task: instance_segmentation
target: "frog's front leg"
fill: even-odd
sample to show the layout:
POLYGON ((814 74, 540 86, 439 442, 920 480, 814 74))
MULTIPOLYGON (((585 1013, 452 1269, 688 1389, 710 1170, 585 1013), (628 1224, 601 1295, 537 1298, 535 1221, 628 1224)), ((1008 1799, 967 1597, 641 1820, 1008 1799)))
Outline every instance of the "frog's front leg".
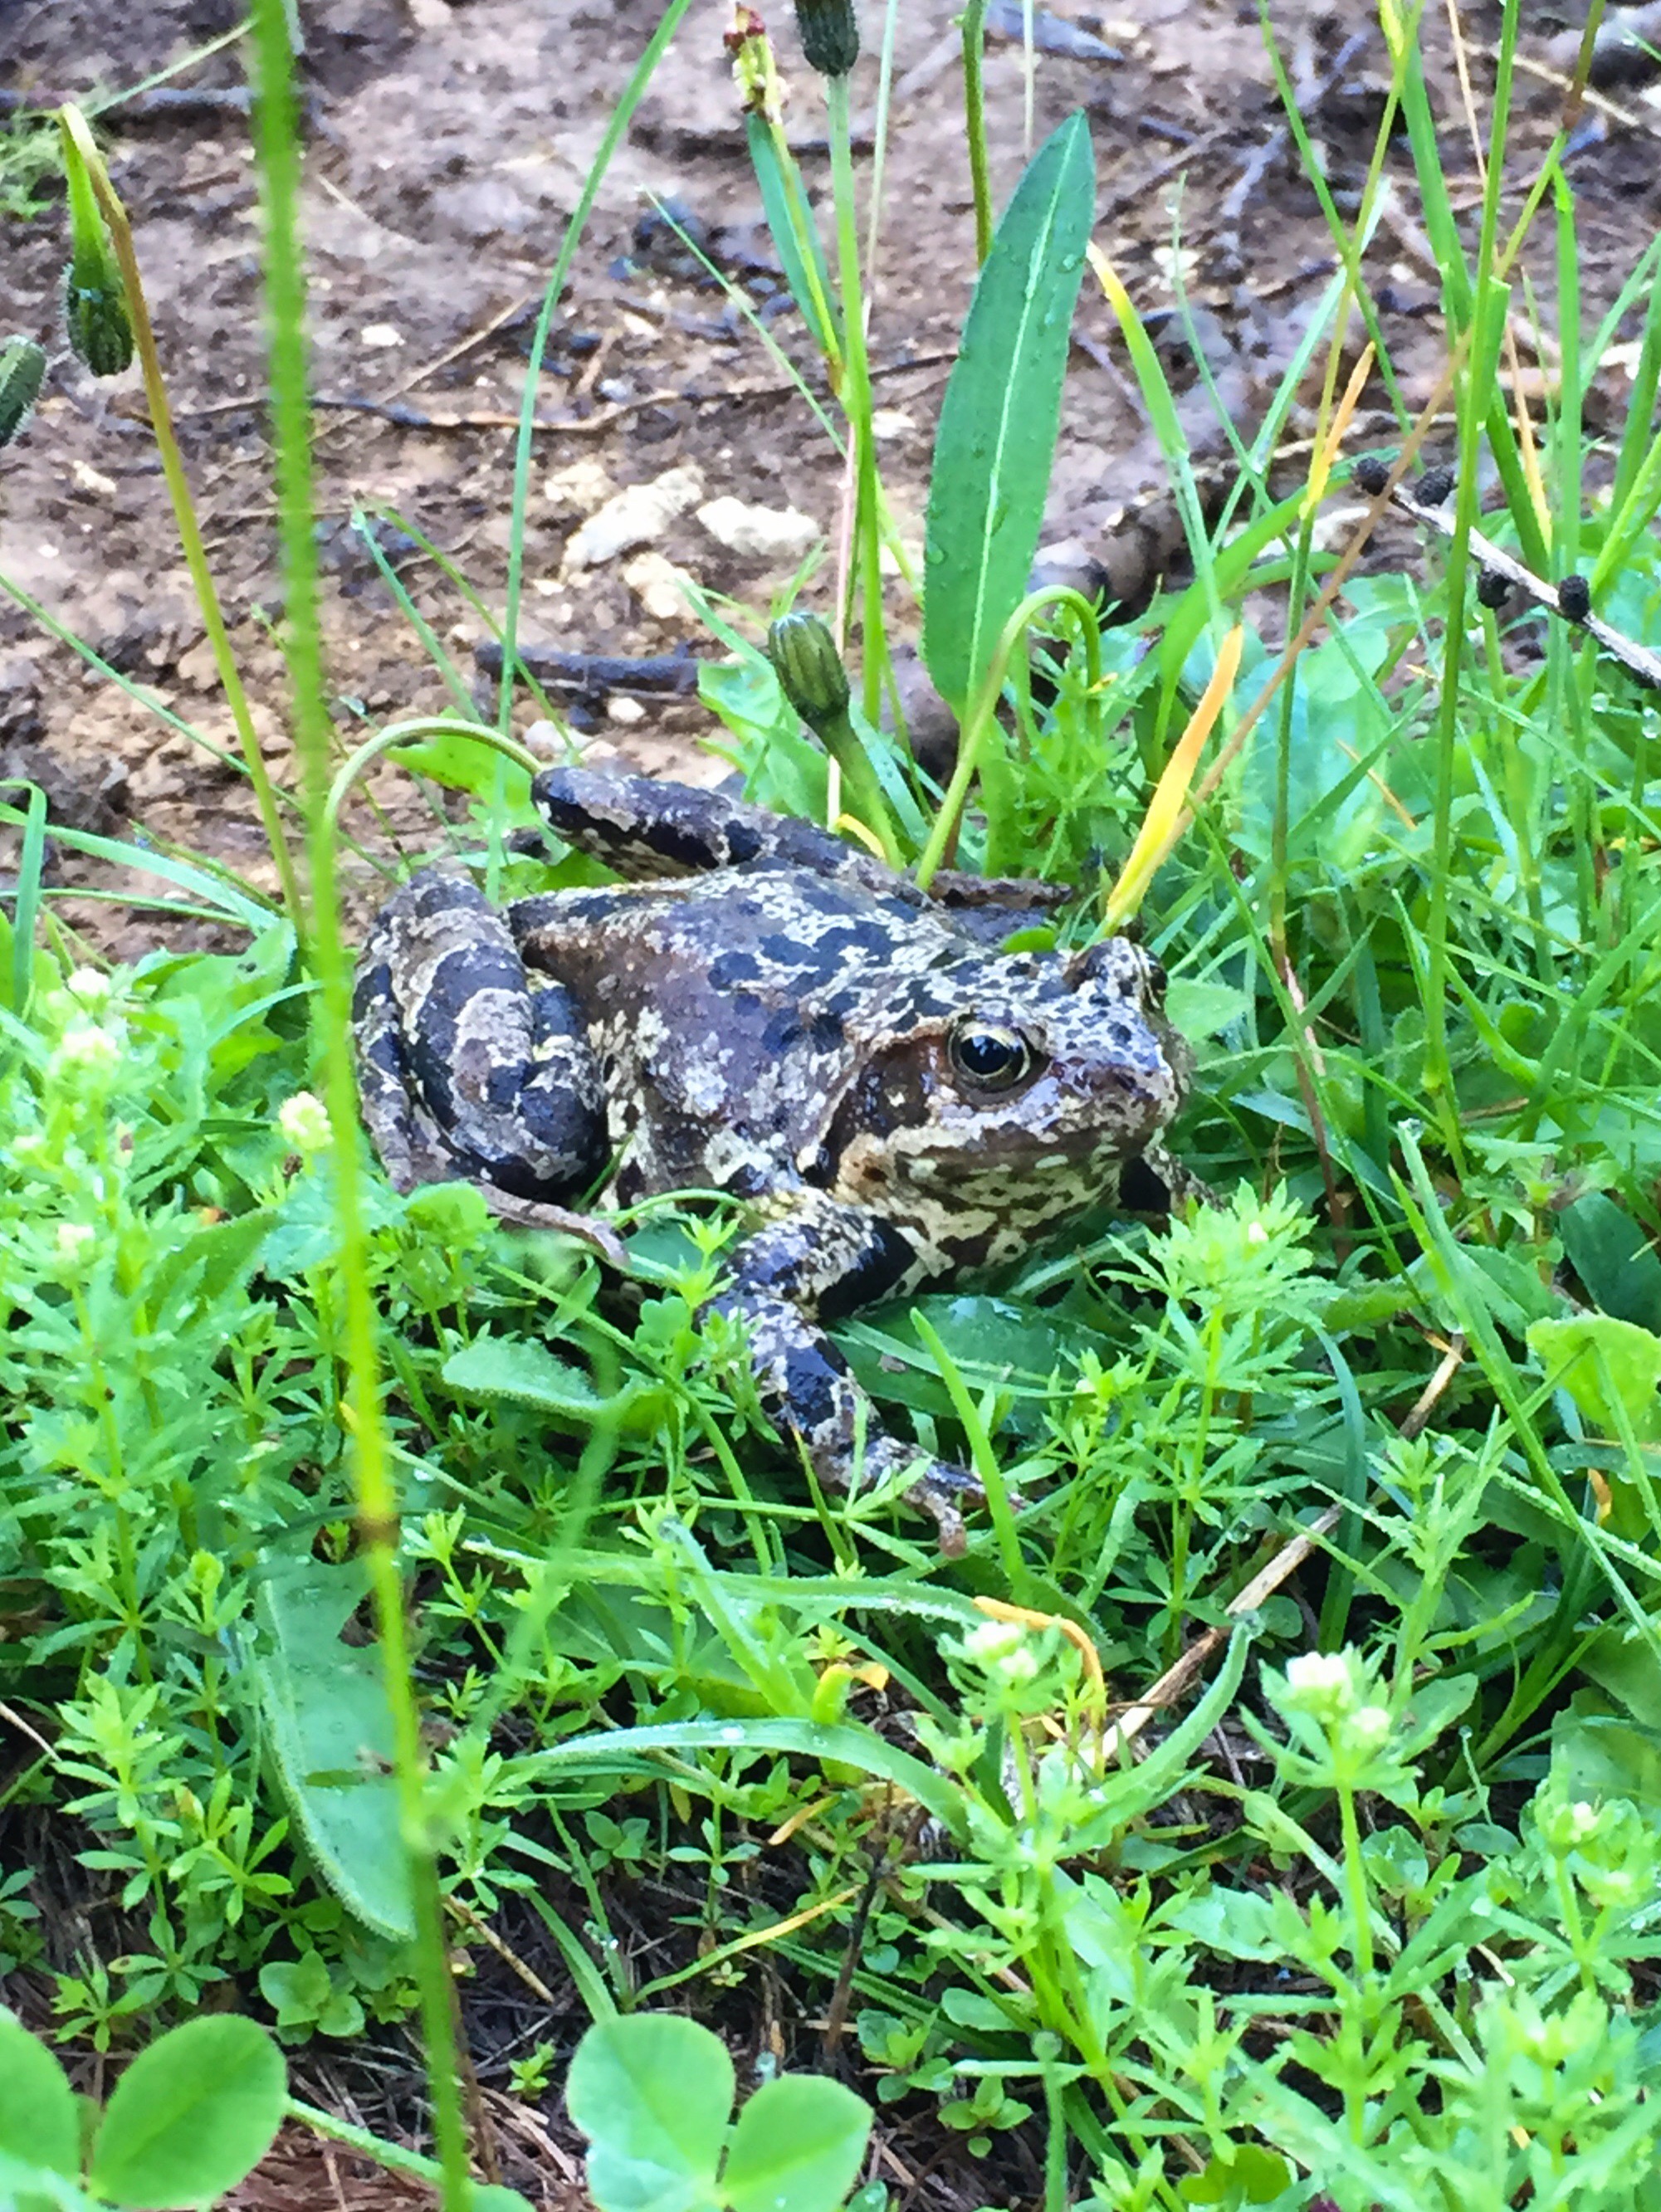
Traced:
POLYGON ((733 1254, 732 1282, 708 1307, 743 1323, 764 1407, 782 1431, 798 1442, 818 1479, 826 1487, 847 1491, 858 1474, 874 1485, 901 1471, 911 1474, 904 1495, 936 1522, 941 1552, 955 1557, 966 1547, 963 1509, 985 1502, 982 1487, 969 1473, 889 1436, 840 1352, 818 1325, 879 1297, 897 1286, 914 1264, 915 1254, 902 1237, 873 1215, 819 1198, 751 1235, 733 1254))
POLYGON ((430 869, 412 878, 376 915, 359 962, 354 1002, 354 1026, 363 1117, 393 1183, 403 1190, 440 1179, 472 1179, 531 1200, 555 1200, 580 1191, 600 1172, 608 1153, 606 1122, 598 1069, 575 1004, 562 986, 530 978, 504 919, 467 878, 430 869))

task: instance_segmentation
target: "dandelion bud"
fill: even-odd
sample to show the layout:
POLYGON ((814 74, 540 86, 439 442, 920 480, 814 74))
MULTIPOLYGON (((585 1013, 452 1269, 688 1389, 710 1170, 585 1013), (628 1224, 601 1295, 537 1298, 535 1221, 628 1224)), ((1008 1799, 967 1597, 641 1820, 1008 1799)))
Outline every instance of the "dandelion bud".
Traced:
POLYGON ((818 615, 797 611, 777 618, 769 629, 767 652, 787 700, 809 727, 823 738, 827 726, 839 726, 848 716, 850 693, 848 678, 828 627, 818 615))
POLYGON ((837 77, 849 74, 857 58, 860 43, 854 0, 795 0, 796 15, 805 56, 810 67, 823 76, 837 77))
POLYGON ((24 337, 15 336, 0 342, 0 450, 13 442, 25 430, 41 387, 47 360, 40 344, 24 337))
POLYGON ((123 293, 112 265, 100 276, 78 258, 70 262, 64 272, 64 314, 66 334, 72 350, 94 375, 102 378, 121 374, 133 359, 134 343, 123 293))
POLYGON ((73 351, 94 375, 102 378, 121 374, 133 359, 134 342, 121 280, 83 155, 65 121, 64 127, 64 161, 72 253, 64 276, 64 317, 68 341, 73 351))

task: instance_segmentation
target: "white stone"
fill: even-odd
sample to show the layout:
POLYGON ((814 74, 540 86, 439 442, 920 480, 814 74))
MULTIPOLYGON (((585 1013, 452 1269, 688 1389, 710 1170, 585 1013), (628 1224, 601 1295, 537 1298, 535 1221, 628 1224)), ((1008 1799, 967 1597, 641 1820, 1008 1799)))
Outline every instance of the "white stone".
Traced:
POLYGON ((702 498, 702 478, 697 468, 688 465, 671 470, 648 483, 630 487, 606 501, 574 534, 565 548, 564 571, 603 564, 627 551, 651 543, 665 535, 675 520, 702 498))
POLYGON ((645 718, 646 708, 638 698, 624 695, 614 695, 608 700, 606 707, 607 718, 613 724, 627 727, 637 723, 645 718))
POLYGON ((649 548, 632 556, 622 571, 624 580, 640 600, 646 612, 654 620, 666 623, 686 620, 691 613, 684 587, 684 574, 660 552, 649 548))
POLYGON ((897 409, 878 409, 873 410, 871 422, 872 434, 879 441, 896 441, 910 435, 916 428, 914 418, 904 410, 897 409))
POLYGON ((823 535, 816 521, 793 507, 779 510, 746 504, 728 494, 709 502, 697 510, 697 521, 725 548, 741 556, 768 559, 800 559, 823 535))
POLYGON ((365 326, 359 331, 359 343, 368 349, 387 349, 401 347, 405 342, 403 333, 394 325, 388 323, 375 323, 365 326))
POLYGON ((545 480, 545 496, 560 512, 591 515, 613 495, 614 484, 603 465, 595 459, 583 458, 551 471, 545 480))

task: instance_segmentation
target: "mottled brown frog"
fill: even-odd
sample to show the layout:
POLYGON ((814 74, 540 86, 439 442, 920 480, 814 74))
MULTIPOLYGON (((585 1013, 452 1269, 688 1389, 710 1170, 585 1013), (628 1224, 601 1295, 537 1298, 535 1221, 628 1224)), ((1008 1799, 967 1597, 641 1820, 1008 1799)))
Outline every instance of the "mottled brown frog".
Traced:
POLYGON ((964 1547, 963 1507, 982 1495, 971 1477, 885 1432, 824 1327, 869 1301, 1011 1262, 1117 1188, 1122 1168, 1152 1147, 1184 1097, 1192 1057, 1162 1013, 1164 973, 1145 951, 1118 937, 1067 955, 989 950, 986 914, 956 910, 824 830, 711 793, 648 780, 562 768, 535 780, 537 809, 558 837, 607 863, 626 882, 522 898, 496 910, 467 879, 437 869, 417 874, 376 916, 360 964, 355 1010, 364 1118, 399 1187, 459 1176, 522 1199, 569 1204, 609 1176, 598 1203, 622 1206, 675 1190, 719 1189, 745 1202, 753 1218, 714 1306, 744 1324, 764 1404, 827 1486, 893 1484, 937 1522, 943 1550, 964 1547))

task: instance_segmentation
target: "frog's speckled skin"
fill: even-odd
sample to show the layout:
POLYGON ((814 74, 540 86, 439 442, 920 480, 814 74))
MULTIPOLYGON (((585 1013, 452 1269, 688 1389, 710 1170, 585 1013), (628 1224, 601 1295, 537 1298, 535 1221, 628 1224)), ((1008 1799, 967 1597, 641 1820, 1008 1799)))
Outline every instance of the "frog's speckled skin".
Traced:
POLYGON ((360 966, 356 1014, 365 1119, 398 1185, 460 1176, 557 1203, 580 1194, 612 1159, 611 1203, 682 1188, 724 1188, 751 1202, 759 1224, 733 1254, 731 1285, 715 1304, 745 1322, 764 1402, 828 1484, 848 1486, 862 1427, 866 1480, 912 1469, 908 1495, 938 1520, 945 1548, 962 1547, 961 1503, 979 1494, 970 1478, 885 1435, 818 1325, 873 1299, 952 1274, 1007 1263, 1116 1188, 1122 1166, 1148 1146, 1180 1106, 1191 1063, 1186 1045, 1159 1013, 1163 977, 1140 948, 1116 938, 1071 957, 989 952, 968 916, 961 920, 873 859, 810 825, 673 785, 562 769, 537 778, 535 802, 557 835, 605 860, 631 883, 522 899, 498 915, 466 881, 435 871, 417 877, 377 916, 360 966))

